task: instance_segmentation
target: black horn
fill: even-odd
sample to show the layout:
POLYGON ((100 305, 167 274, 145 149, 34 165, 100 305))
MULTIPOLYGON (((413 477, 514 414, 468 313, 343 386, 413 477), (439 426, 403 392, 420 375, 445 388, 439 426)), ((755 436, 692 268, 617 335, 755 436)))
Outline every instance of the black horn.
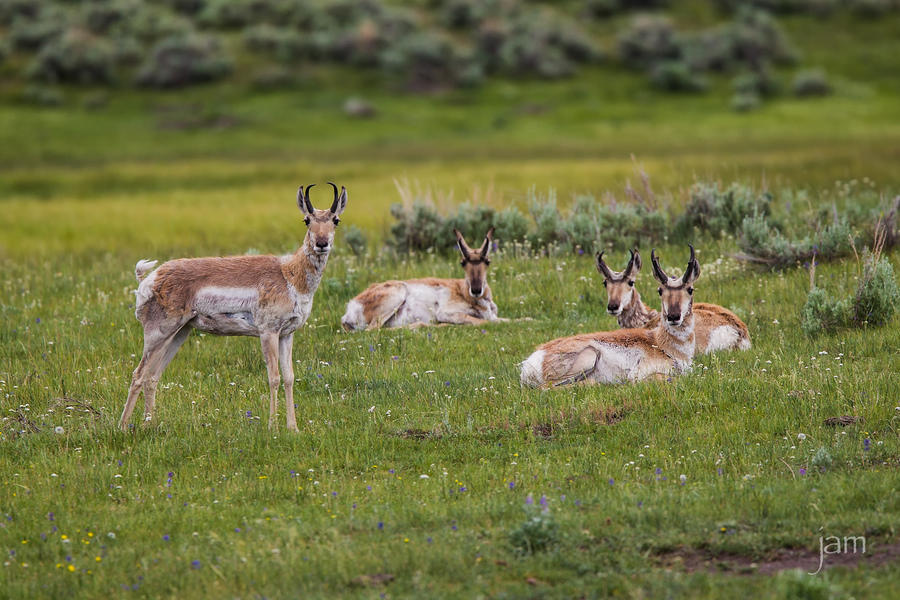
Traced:
POLYGON ((624 277, 629 277, 632 275, 632 271, 635 265, 637 255, 638 266, 638 270, 640 270, 640 259, 633 249, 629 250, 631 256, 629 261, 624 272, 624 277))
POLYGON ((660 283, 667 284, 669 279, 666 274, 659 265, 658 258, 655 253, 655 248, 651 250, 651 261, 653 269, 654 275, 660 283))
POLYGON ((695 248, 689 243, 690 252, 690 256, 687 267, 683 276, 682 277, 682 281, 686 284, 695 279, 699 276, 699 264, 696 258, 695 248))
POLYGON ((596 265, 599 272, 606 278, 610 280, 614 280, 613 274, 603 260, 604 251, 600 251, 596 256, 596 265))
POLYGON ((333 203, 330 209, 332 213, 336 213, 339 205, 339 192, 338 187, 334 183, 329 181, 328 184, 332 186, 334 190, 334 198, 333 203))

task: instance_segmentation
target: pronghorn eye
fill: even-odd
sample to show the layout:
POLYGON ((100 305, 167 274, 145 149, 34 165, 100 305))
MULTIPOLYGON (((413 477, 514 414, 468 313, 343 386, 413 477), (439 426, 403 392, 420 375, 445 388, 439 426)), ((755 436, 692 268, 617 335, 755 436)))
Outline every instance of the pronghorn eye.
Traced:
POLYGON ((304 221, 307 226, 309 226, 311 221, 310 216, 309 218, 308 216, 304 218, 304 221))
POLYGON ((490 264, 490 260, 485 258, 482 262, 486 265, 484 266, 489 266, 490 264))
POLYGON ((690 296, 691 295, 692 295, 694 290, 693 289, 692 287, 689 287, 687 290, 690 296))
POLYGON ((460 261, 460 265, 464 267, 465 265, 466 267, 467 261, 464 259, 460 261))
POLYGON ((634 287, 635 283, 634 281, 629 281, 628 283, 629 287, 634 287))
POLYGON ((658 288, 658 294, 661 296, 663 292, 662 288, 660 288, 662 287, 658 288))
POLYGON ((340 219, 336 217, 334 217, 333 220, 333 222, 335 226, 339 225, 340 221, 340 219))
POLYGON ((604 279, 602 283, 604 287, 607 287, 608 283, 606 279, 604 279))

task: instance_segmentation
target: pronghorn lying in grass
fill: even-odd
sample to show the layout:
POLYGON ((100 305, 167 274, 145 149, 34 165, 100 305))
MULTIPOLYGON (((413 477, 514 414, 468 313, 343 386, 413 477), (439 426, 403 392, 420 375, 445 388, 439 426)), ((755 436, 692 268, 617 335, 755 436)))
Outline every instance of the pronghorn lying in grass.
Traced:
POLYGON ((134 270, 139 283, 135 314, 144 328, 144 346, 142 358, 134 373, 119 425, 125 431, 139 394, 143 390, 145 403, 144 422, 150 422, 153 415, 156 389, 160 376, 193 329, 220 335, 241 335, 259 337, 267 368, 270 397, 269 428, 275 425, 280 363, 284 384, 288 430, 297 431, 292 390, 294 380, 292 360, 293 333, 305 323, 311 312, 314 294, 320 282, 333 243, 335 230, 348 199, 345 187, 339 195, 336 185, 334 189, 334 200, 330 210, 315 210, 307 194, 312 185, 299 189, 297 201, 307 227, 304 242, 294 254, 285 256, 246 256, 176 259, 165 263, 148 275, 157 261, 140 260, 134 270))
MULTIPOLYGON (((597 269, 604 278, 603 284, 608 294, 608 314, 615 316, 620 327, 625 328, 655 328, 659 320, 659 313, 642 302, 639 293, 635 287, 635 281, 642 265, 640 253, 631 249, 631 257, 625 270, 621 272, 612 271, 603 260, 603 251, 597 255, 597 269)), ((695 323, 696 353, 704 354, 726 349, 748 349, 751 345, 748 329, 741 319, 732 312, 718 305, 706 303, 694 303, 693 308, 695 323)))
POLYGON ((681 278, 669 278, 659 266, 654 250, 651 255, 654 273, 660 284, 660 292, 663 316, 655 329, 636 328, 576 335, 557 339, 539 346, 533 354, 521 364, 521 382, 529 386, 561 385, 583 381, 594 383, 618 383, 636 381, 654 377, 660 378, 690 370, 695 348, 694 328, 695 322, 692 307, 693 282, 699 277, 700 269, 691 245, 691 255, 686 269, 681 278))
POLYGON ((499 321, 497 307, 492 300, 491 291, 486 279, 487 269, 490 263, 488 256, 494 228, 490 228, 479 250, 470 248, 459 231, 454 229, 465 273, 465 279, 444 279, 430 278, 401 281, 394 280, 373 284, 350 301, 341 322, 347 331, 388 327, 419 326, 435 323, 456 324, 479 324, 488 321, 499 321))

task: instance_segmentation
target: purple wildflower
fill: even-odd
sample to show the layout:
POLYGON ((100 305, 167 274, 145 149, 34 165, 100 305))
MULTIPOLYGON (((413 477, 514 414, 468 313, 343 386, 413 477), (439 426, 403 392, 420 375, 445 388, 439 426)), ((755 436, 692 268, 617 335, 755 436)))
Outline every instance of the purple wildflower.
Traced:
POLYGON ((868 452, 870 449, 871 440, 869 438, 865 438, 864 441, 864 451, 868 452))
POLYGON ((526 496, 525 503, 527 505, 533 505, 534 500, 531 494, 529 494, 526 496))
POLYGON ((613 478, 610 478, 608 481, 609 485, 614 485, 615 482, 613 478))
POLYGON ((168 534, 164 534, 162 537, 163 541, 167 541, 166 542, 170 541, 170 535, 168 534))
POLYGON ((384 523, 380 521, 379 521, 377 525, 377 527, 379 530, 383 530, 384 528, 384 523))
POLYGON ((806 468, 802 468, 802 466, 799 470, 799 474, 802 476, 805 476, 807 471, 806 468))
POLYGON ((547 496, 543 495, 542 495, 539 501, 540 505, 541 506, 546 508, 548 504, 547 496))
POLYGON ((47 516, 49 521, 53 521, 55 520, 53 512, 49 512, 47 516))
POLYGON ((200 569, 201 567, 201 563, 200 561, 195 559, 195 560, 192 561, 191 565, 193 569, 200 569))
POLYGON ((515 483, 514 481, 510 481, 508 485, 509 485, 509 489, 511 490, 515 488, 515 483))

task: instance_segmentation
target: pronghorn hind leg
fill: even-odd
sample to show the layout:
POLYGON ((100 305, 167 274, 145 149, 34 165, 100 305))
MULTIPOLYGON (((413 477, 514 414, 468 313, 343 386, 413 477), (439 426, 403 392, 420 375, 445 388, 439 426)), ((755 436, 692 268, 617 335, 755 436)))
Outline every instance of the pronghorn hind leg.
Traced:
POLYGON ((134 371, 126 402, 119 423, 119 428, 126 432, 129 419, 132 414, 138 398, 151 368, 161 347, 165 346, 171 337, 171 333, 163 333, 163 327, 157 321, 144 324, 144 346, 141 360, 134 371))
POLYGON ((294 375, 292 357, 292 351, 293 333, 279 337, 279 345, 278 349, 281 372, 285 394, 286 420, 287 429, 295 432, 299 431, 297 427, 293 397, 293 391, 294 375))
POLYGON ((270 412, 268 425, 271 430, 276 426, 278 386, 280 382, 279 369, 279 336, 273 332, 267 332, 260 335, 261 346, 266 364, 270 394, 270 412))
POLYGON ((191 327, 185 325, 167 340, 165 345, 159 349, 152 364, 148 365, 148 372, 143 386, 143 390, 145 403, 143 423, 147 425, 151 422, 154 414, 156 390, 160 377, 191 332, 191 327))

